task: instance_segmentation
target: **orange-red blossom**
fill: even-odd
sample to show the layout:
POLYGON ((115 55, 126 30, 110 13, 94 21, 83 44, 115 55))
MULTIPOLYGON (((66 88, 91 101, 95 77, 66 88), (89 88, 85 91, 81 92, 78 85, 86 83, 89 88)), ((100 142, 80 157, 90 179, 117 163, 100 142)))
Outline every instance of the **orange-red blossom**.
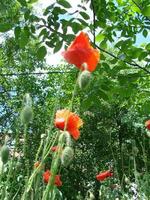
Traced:
POLYGON ((79 129, 83 124, 83 122, 78 115, 66 109, 61 109, 63 110, 59 110, 56 112, 55 123, 55 127, 59 128, 61 130, 65 130, 69 132, 72 137, 76 140, 80 137, 80 133, 79 129))
POLYGON ((109 170, 102 172, 96 176, 96 179, 99 181, 103 181, 109 177, 112 177, 113 175, 113 173, 109 170))
POLYGON ((149 130, 150 130, 150 120, 147 120, 145 123, 146 128, 149 130))
MULTIPOLYGON (((46 183, 50 182, 49 181, 49 177, 50 178, 52 174, 51 174, 50 170, 48 170, 44 172, 43 175, 43 181, 46 183)), ((55 178, 54 184, 57 186, 62 186, 62 181, 60 179, 60 175, 56 175, 55 178)))
POLYGON ((90 43, 89 38, 87 34, 83 32, 79 32, 81 33, 77 36, 76 37, 72 43, 68 48, 67 50, 62 53, 63 56, 68 63, 73 64, 77 67, 82 70, 84 70, 84 68, 83 64, 86 63, 87 65, 87 70, 91 72, 95 70, 100 58, 100 55, 98 50, 93 48, 90 43))

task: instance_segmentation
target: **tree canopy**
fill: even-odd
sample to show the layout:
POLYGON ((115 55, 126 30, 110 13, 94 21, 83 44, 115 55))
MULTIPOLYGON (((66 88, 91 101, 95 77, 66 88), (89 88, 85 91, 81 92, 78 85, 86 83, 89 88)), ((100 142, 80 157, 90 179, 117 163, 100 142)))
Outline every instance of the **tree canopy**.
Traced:
MULTIPOLYGON (((48 2, 33 0, 4 0, 0 5, 0 128, 1 146, 6 145, 10 148, 10 155, 8 163, 1 170, 0 199, 31 199, 31 195, 36 200, 45 198, 43 190, 48 191, 42 180, 42 175, 36 183, 27 182, 26 177, 28 178, 32 175, 34 163, 40 159, 45 163, 44 170, 48 170, 52 159, 50 155, 43 161, 42 148, 45 153, 53 138, 57 133, 53 122, 56 111, 65 108, 71 108, 74 112, 78 113, 84 122, 79 141, 73 141, 74 158, 70 165, 61 169, 62 179, 63 184, 61 188, 55 188, 55 199, 113 199, 117 198, 124 199, 132 199, 135 194, 130 191, 133 182, 137 185, 138 199, 150 199, 150 194, 149 190, 150 164, 149 156, 150 152, 150 133, 145 128, 145 122, 150 118, 150 100, 149 96, 150 86, 150 2, 146 0, 81 0, 78 5, 68 0, 57 0, 48 2), (85 89, 81 89, 76 83, 80 69, 62 60, 57 64, 53 65, 47 61, 49 57, 53 59, 52 54, 56 55, 60 59, 60 53, 66 49, 81 31, 88 34, 92 46, 100 52, 100 59, 95 70, 91 74, 90 82, 85 89), (33 120, 26 125, 20 122, 20 114, 26 105, 26 94, 30 94, 32 100, 33 120), (95 177, 98 173, 112 168, 114 176, 105 182, 98 182, 95 177), (22 197, 27 188, 32 185, 26 196, 22 197), (42 10, 40 5, 46 5, 42 10)), ((56 141, 52 144, 57 145, 56 141)))

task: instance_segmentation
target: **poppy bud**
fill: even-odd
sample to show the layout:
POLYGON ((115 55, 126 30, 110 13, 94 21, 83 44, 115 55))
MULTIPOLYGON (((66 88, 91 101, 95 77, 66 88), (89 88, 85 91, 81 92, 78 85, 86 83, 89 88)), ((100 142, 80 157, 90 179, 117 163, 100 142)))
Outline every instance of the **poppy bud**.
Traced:
POLYGON ((150 132, 147 132, 147 136, 150 137, 150 132))
POLYGON ((137 155, 139 151, 137 147, 135 145, 132 149, 133 154, 136 156, 137 155))
POLYGON ((66 146, 71 146, 72 144, 71 137, 68 131, 65 131, 64 134, 66 142, 66 146))
POLYGON ((62 130, 58 140, 58 144, 59 142, 60 144, 64 142, 65 140, 64 132, 62 130))
POLYGON ((130 182, 130 181, 126 176, 125 179, 124 179, 126 184, 129 184, 130 182))
POLYGON ((8 160, 9 156, 9 149, 5 144, 3 147, 2 145, 1 152, 1 159, 4 165, 5 164, 6 164, 8 160))
POLYGON ((66 167, 70 164, 73 159, 74 153, 74 152, 72 148, 67 146, 68 147, 65 147, 62 153, 61 157, 61 161, 62 165, 64 165, 66 167))
POLYGON ((21 120, 23 124, 28 124, 31 120, 32 122, 33 116, 33 114, 32 107, 28 106, 25 106, 21 112, 21 120))
POLYGON ((89 200, 94 200, 95 198, 94 194, 91 192, 90 191, 89 200))
POLYGON ((32 98, 31 98, 29 93, 26 93, 23 98, 23 102, 24 106, 30 106, 31 108, 32 104, 32 98))
POLYGON ((0 157, 0 176, 3 172, 3 163, 0 157))
POLYGON ((83 68, 83 70, 87 70, 88 68, 87 62, 86 64, 85 62, 81 65, 83 68))
POLYGON ((88 83, 89 84, 91 77, 91 72, 87 71, 89 70, 86 70, 82 71, 78 78, 78 83, 80 88, 83 89, 86 87, 87 87, 88 83))

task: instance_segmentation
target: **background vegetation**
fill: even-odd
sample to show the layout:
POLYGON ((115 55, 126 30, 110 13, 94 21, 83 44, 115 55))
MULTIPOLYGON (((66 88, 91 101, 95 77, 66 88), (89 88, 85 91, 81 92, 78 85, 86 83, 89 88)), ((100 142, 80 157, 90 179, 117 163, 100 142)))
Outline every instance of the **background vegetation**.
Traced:
MULTIPOLYGON (((25 182, 24 160, 22 154, 23 125, 20 122, 20 114, 23 105, 22 102, 25 93, 30 93, 33 101, 33 109, 34 117, 28 128, 30 156, 30 167, 32 170, 35 160, 35 156, 40 143, 42 134, 46 135, 54 109, 64 108, 68 106, 71 98, 74 85, 77 76, 78 70, 74 67, 62 62, 56 66, 49 66, 46 62, 46 56, 51 51, 55 53, 68 46, 78 32, 82 30, 88 32, 94 47, 100 50, 101 58, 96 70, 92 75, 92 79, 89 86, 85 90, 77 89, 73 106, 74 109, 84 121, 84 125, 81 134, 81 138, 74 144, 75 154, 75 158, 69 167, 62 169, 62 178, 63 186, 59 189, 63 195, 62 199, 93 199, 92 194, 98 199, 114 199, 118 197, 120 199, 132 199, 133 197, 139 199, 150 199, 150 193, 149 189, 150 181, 150 133, 145 129, 144 122, 150 118, 150 100, 149 96, 150 88, 150 11, 150 2, 146 0, 99 0, 83 1, 78 5, 78 9, 73 10, 71 3, 67 0, 57 0, 42 11, 42 15, 35 11, 36 1, 18 0, 6 0, 0 3, 0 38, 1 42, 0 47, 0 143, 1 147, 6 140, 11 152, 9 159, 1 176, 0 189, 6 188, 7 194, 4 199, 19 199, 22 195, 25 182), (95 178, 99 171, 107 170, 111 166, 114 172, 114 177, 103 183, 99 183, 95 178), (136 187, 135 191, 131 189, 136 187), (11 172, 10 165, 12 166, 11 172)), ((3 194, 1 191, 0 195, 2 200, 3 194)))

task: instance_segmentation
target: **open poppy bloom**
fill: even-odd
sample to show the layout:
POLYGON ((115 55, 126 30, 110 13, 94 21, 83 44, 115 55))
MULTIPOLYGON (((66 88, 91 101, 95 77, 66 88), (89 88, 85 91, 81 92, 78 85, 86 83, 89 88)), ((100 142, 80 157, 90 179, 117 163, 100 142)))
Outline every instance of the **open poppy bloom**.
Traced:
MULTIPOLYGON (((51 172, 48 170, 44 172, 43 175, 43 181, 46 183, 50 182, 49 181, 50 175, 51 177, 51 172)), ((60 179, 60 175, 56 175, 55 178, 54 184, 57 186, 62 186, 62 181, 60 179)))
POLYGON ((84 70, 83 63, 86 63, 87 65, 87 70, 91 72, 95 70, 100 58, 100 55, 98 50, 93 48, 90 43, 89 40, 89 38, 87 34, 83 32, 81 32, 74 40, 71 45, 70 45, 66 51, 62 52, 62 54, 65 59, 68 63, 76 65, 79 69, 84 70))
POLYGON ((145 123, 146 128, 149 130, 150 130, 150 120, 147 120, 145 123))
POLYGON ((106 170, 108 171, 105 171, 97 175, 96 178, 98 181, 104 181, 106 178, 114 176, 113 175, 113 174, 110 170, 106 170))
POLYGON ((69 132, 72 137, 76 140, 78 139, 80 135, 79 128, 83 125, 83 121, 81 120, 79 116, 74 113, 69 111, 70 110, 64 109, 60 110, 59 109, 56 113, 55 122, 55 127, 59 128, 61 130, 65 130, 69 132))

